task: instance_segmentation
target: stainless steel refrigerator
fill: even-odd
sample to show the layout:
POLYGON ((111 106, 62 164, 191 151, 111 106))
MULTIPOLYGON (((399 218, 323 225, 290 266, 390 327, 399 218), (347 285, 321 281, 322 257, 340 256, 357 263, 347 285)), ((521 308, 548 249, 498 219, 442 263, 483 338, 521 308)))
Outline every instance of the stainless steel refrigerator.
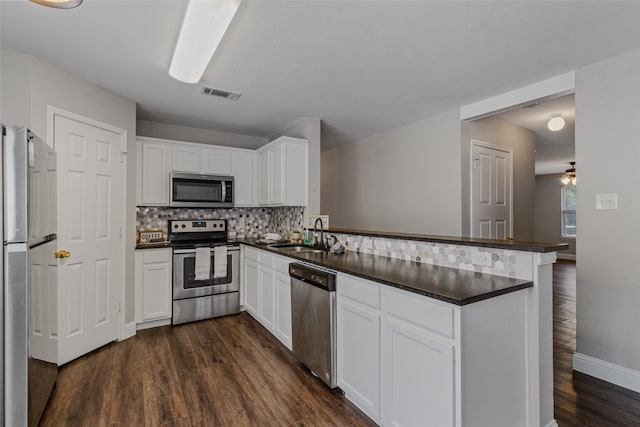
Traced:
POLYGON ((3 256, 2 269, 3 285, 1 310, 2 314, 1 342, 3 347, 0 356, 2 364, 2 398, 1 419, 5 426, 34 426, 38 424, 57 379, 57 349, 56 330, 57 320, 56 161, 55 152, 26 128, 2 125, 2 161, 0 167, 1 209, 3 213, 3 223, 1 234, 3 245, 3 256))

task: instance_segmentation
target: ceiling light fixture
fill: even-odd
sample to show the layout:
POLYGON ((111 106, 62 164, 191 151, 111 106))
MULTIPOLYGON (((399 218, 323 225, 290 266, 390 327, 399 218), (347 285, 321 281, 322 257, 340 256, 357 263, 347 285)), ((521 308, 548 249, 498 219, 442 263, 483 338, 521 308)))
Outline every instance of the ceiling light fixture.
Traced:
POLYGON ((198 83, 218 46, 239 6, 241 0, 190 0, 188 4, 176 46, 169 69, 169 76, 186 83, 198 83))
POLYGON ((576 185, 577 182, 575 164, 577 163, 574 161, 568 163, 572 166, 570 168, 565 171, 565 173, 562 178, 561 181, 563 185, 576 185))
POLYGON ((560 116, 562 115, 556 115, 551 117, 547 124, 548 129, 552 131, 558 131, 564 128, 565 124, 565 120, 560 116))
POLYGON ((29 0, 32 2, 41 5, 54 8, 65 9, 69 9, 74 8, 80 5, 83 0, 29 0))

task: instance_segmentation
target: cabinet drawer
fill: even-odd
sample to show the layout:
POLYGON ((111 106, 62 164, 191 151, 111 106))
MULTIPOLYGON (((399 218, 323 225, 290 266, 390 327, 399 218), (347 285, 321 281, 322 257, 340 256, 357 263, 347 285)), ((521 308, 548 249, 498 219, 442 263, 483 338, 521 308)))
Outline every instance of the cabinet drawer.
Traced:
POLYGON ((355 277, 341 274, 338 278, 337 287, 337 291, 338 295, 347 297, 353 300, 371 307, 377 310, 380 310, 380 286, 374 283, 355 277))
POLYGON ((259 262, 259 251, 248 246, 244 246, 244 259, 252 260, 256 262, 259 262))
POLYGON ((454 313, 452 308, 428 301, 425 297, 411 295, 404 292, 391 289, 383 289, 383 311, 418 326, 438 333, 450 338, 454 338, 454 313))
POLYGON ((143 257, 143 264, 154 263, 161 263, 170 262, 172 257, 172 250, 169 248, 163 248, 159 249, 143 249, 141 250, 143 257))

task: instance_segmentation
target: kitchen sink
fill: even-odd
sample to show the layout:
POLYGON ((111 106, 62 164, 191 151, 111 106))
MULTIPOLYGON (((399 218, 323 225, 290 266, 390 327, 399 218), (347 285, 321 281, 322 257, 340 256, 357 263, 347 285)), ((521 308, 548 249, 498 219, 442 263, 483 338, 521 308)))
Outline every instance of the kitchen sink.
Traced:
POLYGON ((269 246, 276 249, 280 251, 294 253, 326 253, 327 251, 320 249, 308 246, 296 244, 277 244, 269 246))

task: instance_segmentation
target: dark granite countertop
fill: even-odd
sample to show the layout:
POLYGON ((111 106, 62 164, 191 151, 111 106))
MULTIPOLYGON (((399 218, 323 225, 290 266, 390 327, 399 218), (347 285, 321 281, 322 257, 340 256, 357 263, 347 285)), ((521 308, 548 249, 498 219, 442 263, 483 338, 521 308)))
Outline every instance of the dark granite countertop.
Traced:
POLYGON ((410 240, 448 244, 463 245, 501 249, 534 252, 555 252, 569 249, 568 243, 555 243, 533 242, 510 240, 496 240, 465 237, 442 236, 393 232, 383 232, 351 229, 331 228, 323 231, 326 233, 360 235, 364 236, 410 240))
POLYGON ((256 239, 247 238, 235 240, 240 243, 249 245, 267 251, 363 278, 450 303, 461 306, 534 286, 531 281, 511 278, 433 265, 428 264, 349 251, 342 254, 322 253, 296 253, 286 252, 270 246, 255 244, 256 239))
POLYGON ((147 243, 143 243, 137 244, 135 248, 136 250, 141 249, 151 249, 166 248, 170 248, 172 244, 168 241, 161 241, 163 242, 147 243))

